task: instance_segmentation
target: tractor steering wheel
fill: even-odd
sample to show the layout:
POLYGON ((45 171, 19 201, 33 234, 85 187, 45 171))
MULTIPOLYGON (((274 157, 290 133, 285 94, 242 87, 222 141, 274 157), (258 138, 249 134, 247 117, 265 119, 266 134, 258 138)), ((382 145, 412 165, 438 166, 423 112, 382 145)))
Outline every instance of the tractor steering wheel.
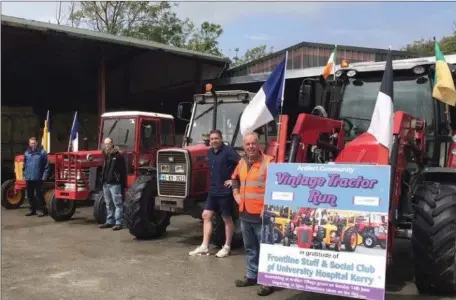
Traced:
POLYGON ((317 106, 311 111, 311 115, 314 115, 325 118, 328 118, 328 115, 325 109, 324 108, 324 107, 317 105, 319 106, 317 106))

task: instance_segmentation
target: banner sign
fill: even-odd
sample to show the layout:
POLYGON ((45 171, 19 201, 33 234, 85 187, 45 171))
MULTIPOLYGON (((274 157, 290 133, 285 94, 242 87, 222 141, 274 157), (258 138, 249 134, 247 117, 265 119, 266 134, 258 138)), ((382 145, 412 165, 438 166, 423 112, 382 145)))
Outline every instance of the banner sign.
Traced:
POLYGON ((312 292, 363 299, 383 300, 385 296, 385 279, 387 255, 387 236, 390 189, 390 166, 334 164, 313 164, 281 163, 269 165, 267 177, 263 226, 264 234, 260 249, 260 256, 258 280, 260 284, 312 292))

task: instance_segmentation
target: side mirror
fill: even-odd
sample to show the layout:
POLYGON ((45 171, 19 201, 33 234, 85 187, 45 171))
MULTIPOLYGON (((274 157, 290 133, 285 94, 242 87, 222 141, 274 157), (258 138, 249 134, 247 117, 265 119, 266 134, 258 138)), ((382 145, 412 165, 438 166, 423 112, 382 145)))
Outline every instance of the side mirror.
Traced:
POLYGON ((298 105, 303 108, 308 108, 312 106, 311 96, 312 92, 312 87, 309 83, 305 83, 303 82, 299 90, 298 105))
POLYGON ((193 104, 192 102, 182 102, 178 104, 177 117, 178 118, 185 121, 189 121, 191 117, 191 113, 193 104))

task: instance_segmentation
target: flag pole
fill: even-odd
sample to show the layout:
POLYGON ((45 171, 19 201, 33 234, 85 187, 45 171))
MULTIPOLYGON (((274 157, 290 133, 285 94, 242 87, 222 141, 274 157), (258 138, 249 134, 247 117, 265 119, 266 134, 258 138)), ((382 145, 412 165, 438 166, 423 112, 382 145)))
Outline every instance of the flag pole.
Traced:
POLYGON ((278 130, 277 135, 277 148, 275 158, 275 162, 279 161, 278 160, 278 152, 280 145, 280 135, 282 123, 282 116, 283 110, 284 96, 286 77, 287 68, 288 56, 288 51, 286 51, 285 56, 283 85, 281 99, 280 111, 278 124, 277 129, 278 130))

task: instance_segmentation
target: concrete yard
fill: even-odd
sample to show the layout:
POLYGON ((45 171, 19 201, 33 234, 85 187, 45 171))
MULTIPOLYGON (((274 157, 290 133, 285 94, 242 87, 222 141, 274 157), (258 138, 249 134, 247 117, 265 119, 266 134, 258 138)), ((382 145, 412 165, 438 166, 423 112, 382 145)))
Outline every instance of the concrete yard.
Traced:
MULTIPOLYGON (((110 229, 100 230, 93 220, 91 207, 80 207, 73 219, 67 222, 57 223, 50 218, 25 217, 26 208, 15 210, 2 210, 2 300, 35 299, 57 300, 76 299, 119 300, 216 299, 220 300, 237 299, 259 299, 255 287, 237 289, 232 282, 245 274, 243 250, 235 251, 231 257, 218 260, 215 256, 203 257, 189 257, 188 252, 201 242, 201 226, 198 221, 186 216, 173 217, 167 235, 159 240, 149 241, 137 241, 125 230, 114 232, 110 229)), ((389 290, 386 300, 415 300, 446 299, 439 297, 430 297, 418 296, 412 281, 410 258, 410 251, 406 242, 401 242, 394 277, 389 277, 389 290)), ((328 300, 341 298, 289 290, 281 290, 266 298, 273 300, 328 300)))

